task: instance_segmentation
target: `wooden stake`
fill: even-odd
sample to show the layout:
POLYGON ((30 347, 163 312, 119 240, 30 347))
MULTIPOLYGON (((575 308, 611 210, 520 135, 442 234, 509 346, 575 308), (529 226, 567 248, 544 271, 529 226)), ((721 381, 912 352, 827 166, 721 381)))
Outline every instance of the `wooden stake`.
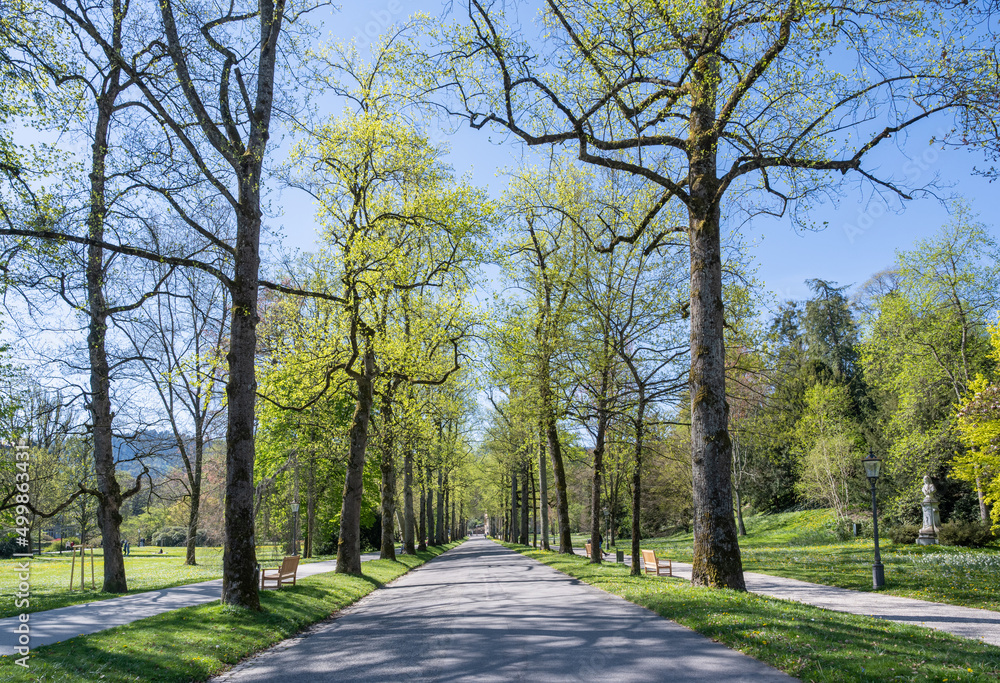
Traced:
MULTIPOLYGON (((71 549, 71 578, 69 588, 71 592, 73 589, 73 582, 75 566, 75 549, 71 549)), ((81 566, 81 572, 83 569, 81 566)))

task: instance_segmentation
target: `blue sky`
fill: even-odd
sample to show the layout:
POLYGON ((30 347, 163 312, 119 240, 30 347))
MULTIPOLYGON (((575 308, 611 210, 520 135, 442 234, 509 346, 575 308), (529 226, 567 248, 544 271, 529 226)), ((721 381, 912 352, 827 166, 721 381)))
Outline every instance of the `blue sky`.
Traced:
MULTIPOLYGON (((859 285, 894 262, 896 251, 911 249, 916 241, 932 236, 949 218, 947 210, 939 199, 925 197, 903 202, 870 197, 870 190, 847 181, 840 189, 837 206, 828 203, 815 206, 809 216, 817 224, 829 224, 825 231, 795 231, 788 218, 759 217, 741 228, 744 237, 755 243, 752 252, 758 267, 757 274, 777 300, 806 298, 810 293, 803 281, 815 277, 845 285, 859 285)), ((867 167, 876 169, 880 175, 908 180, 913 186, 936 183, 938 196, 961 195, 980 215, 980 219, 996 232, 991 222, 1000 207, 997 190, 986 180, 973 174, 974 165, 984 166, 981 153, 960 149, 943 149, 928 144, 938 122, 911 132, 906 138, 878 152, 867 167)), ((470 172, 475 183, 488 186, 496 196, 502 191, 503 181, 497 170, 519 164, 524 150, 498 132, 462 130, 455 134, 441 136, 452 148, 451 162, 459 174, 470 172)), ((325 19, 325 34, 357 39, 360 46, 369 43, 392 23, 404 20, 409 14, 419 11, 440 17, 443 5, 439 0, 380 0, 370 3, 348 2, 325 19)), ((309 199, 293 190, 282 193, 283 217, 275 221, 285 225, 284 246, 306 250, 314 248, 315 229, 309 199)))

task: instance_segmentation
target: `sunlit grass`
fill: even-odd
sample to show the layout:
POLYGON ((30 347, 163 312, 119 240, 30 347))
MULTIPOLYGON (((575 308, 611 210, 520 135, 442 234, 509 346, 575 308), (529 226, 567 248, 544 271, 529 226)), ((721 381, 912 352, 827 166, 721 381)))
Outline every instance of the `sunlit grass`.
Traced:
POLYGON ((592 565, 584 558, 507 545, 516 550, 598 588, 620 596, 805 681, 839 682, 859 681, 995 681, 1000 675, 1000 649, 935 631, 874 618, 824 610, 803 604, 734 591, 691 587, 690 582, 677 578, 646 576, 630 577, 626 566, 612 564, 592 565))
MULTIPOLYGON (((864 538, 838 542, 831 529, 834 518, 829 510, 814 510, 782 514, 746 517, 748 536, 739 538, 744 570, 862 591, 872 591, 873 540, 864 538)), ((1000 611, 1000 550, 995 548, 973 549, 944 546, 897 545, 883 538, 880 543, 882 561, 885 566, 886 586, 880 591, 901 596, 1000 611)), ((680 561, 690 561, 692 554, 692 534, 679 535, 643 541, 643 547, 657 550, 667 557, 680 561)))
POLYGON ((103 683, 203 681, 247 657, 294 634, 306 626, 324 618, 457 544, 434 547, 415 556, 399 555, 397 561, 379 560, 363 563, 361 576, 327 573, 305 578, 280 590, 261 592, 262 611, 255 613, 213 604, 184 608, 90 635, 79 637, 33 650, 28 672, 16 666, 11 656, 0 658, 0 680, 27 681, 99 681, 103 683))
MULTIPOLYGON (((80 591, 80 560, 78 552, 74 564, 69 553, 36 555, 30 562, 30 606, 26 609, 15 608, 13 594, 16 589, 17 573, 12 570, 21 560, 0 560, 0 618, 27 612, 40 611, 111 598, 119 594, 102 593, 103 575, 103 551, 97 548, 94 552, 93 574, 97 589, 92 588, 90 550, 87 551, 84 566, 84 590, 80 591), (70 590, 71 564, 73 570, 74 590, 70 590)), ((124 557, 129 593, 143 592, 219 578, 222 576, 222 547, 198 547, 196 554, 197 566, 184 565, 186 549, 182 547, 162 548, 163 553, 159 554, 160 547, 132 548, 131 555, 124 557)), ((258 557, 262 565, 268 566, 280 564, 280 549, 270 545, 258 547, 258 557)), ((330 559, 334 556, 324 556, 302 561, 307 562, 330 559)))

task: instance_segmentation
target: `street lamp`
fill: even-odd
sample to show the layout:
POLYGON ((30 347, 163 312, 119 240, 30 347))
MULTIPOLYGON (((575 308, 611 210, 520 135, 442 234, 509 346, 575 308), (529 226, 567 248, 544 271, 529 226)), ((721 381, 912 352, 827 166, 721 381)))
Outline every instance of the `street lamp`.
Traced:
POLYGON ((878 589, 884 586, 884 568, 881 562, 879 546, 876 494, 876 482, 880 473, 881 461, 870 448, 868 456, 862 460, 866 475, 871 484, 872 507, 873 521, 874 547, 873 582, 873 588, 878 589))
POLYGON ((293 519, 292 540, 292 549, 293 555, 298 555, 298 541, 297 537, 298 527, 298 520, 299 504, 297 500, 295 500, 291 503, 290 507, 294 517, 293 519))

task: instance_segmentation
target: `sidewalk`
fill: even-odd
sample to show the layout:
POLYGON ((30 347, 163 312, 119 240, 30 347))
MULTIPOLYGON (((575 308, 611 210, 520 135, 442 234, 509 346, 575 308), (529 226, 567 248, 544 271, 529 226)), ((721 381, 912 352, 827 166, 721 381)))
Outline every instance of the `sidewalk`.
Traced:
MULTIPOLYGON (((72 638, 97 632, 180 608, 203 604, 220 600, 222 578, 164 589, 143 592, 29 614, 30 645, 32 649, 72 638)), ((0 655, 10 655, 15 653, 14 647, 17 641, 15 630, 19 624, 18 617, 0 618, 0 655)), ((333 571, 336 565, 335 559, 321 562, 299 564, 297 578, 333 571)), ((362 554, 362 561, 378 559, 379 552, 362 554)))
MULTIPOLYGON (((793 579, 749 572, 744 572, 747 591, 780 599, 795 601, 830 610, 875 617, 900 623, 936 629, 969 639, 977 640, 1000 647, 1000 612, 964 607, 870 592, 864 592, 810 583, 793 579)), ((674 576, 690 580, 692 566, 676 561, 672 563, 674 576)), ((614 562, 614 555, 604 554, 605 561, 614 562)), ((584 555, 583 548, 574 550, 577 554, 584 555)), ((625 564, 630 563, 630 556, 625 555, 625 564)))

